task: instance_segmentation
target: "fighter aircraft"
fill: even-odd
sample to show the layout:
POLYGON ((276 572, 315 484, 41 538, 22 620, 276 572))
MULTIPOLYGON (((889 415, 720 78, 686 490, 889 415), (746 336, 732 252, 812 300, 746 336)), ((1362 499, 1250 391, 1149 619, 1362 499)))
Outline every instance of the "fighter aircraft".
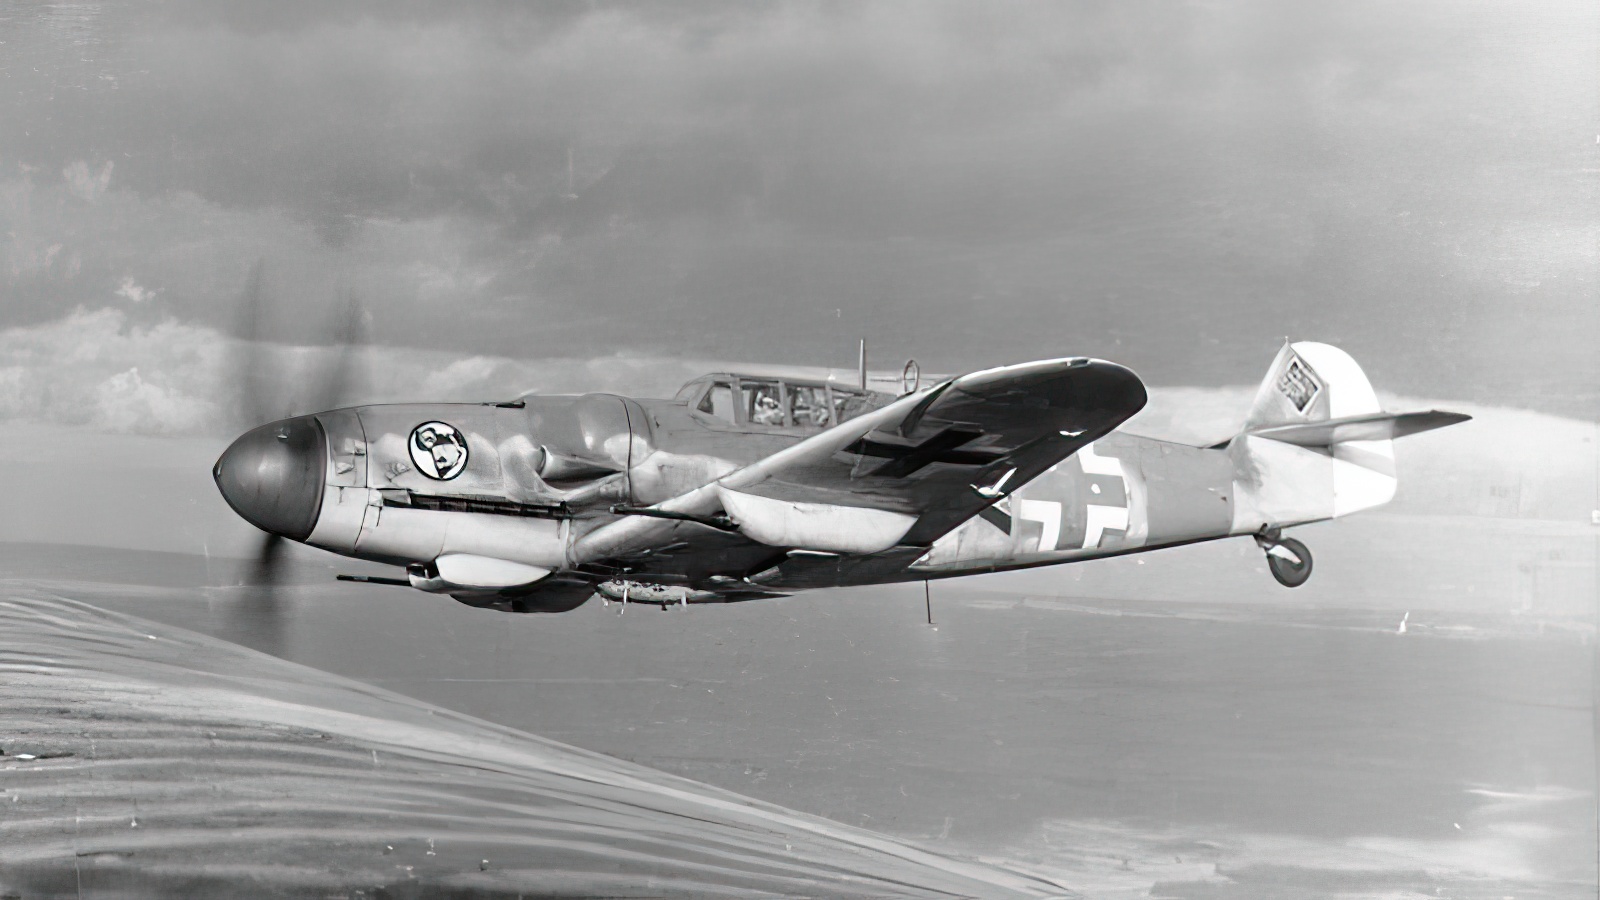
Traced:
POLYGON ((1392 439, 1468 420, 1468 415, 1440 411, 1384 413, 1359 365, 1327 343, 1284 343, 1261 384, 1242 431, 1204 447, 1158 440, 1117 430, 1148 398, 1136 374, 1113 362, 1079 356, 1012 364, 923 383, 911 365, 902 378, 869 378, 864 362, 854 380, 821 370, 739 367, 697 377, 668 400, 601 394, 520 397, 481 403, 422 403, 341 408, 269 422, 240 436, 215 463, 213 477, 232 510, 268 534, 259 565, 270 580, 284 539, 403 569, 403 576, 340 576, 448 595, 471 606, 521 613, 570 611, 593 597, 666 606, 775 597, 818 588, 938 579, 1075 562, 1231 537, 1254 539, 1281 585, 1298 587, 1312 574, 1312 554, 1283 529, 1380 506, 1392 498, 1397 484, 1392 439))

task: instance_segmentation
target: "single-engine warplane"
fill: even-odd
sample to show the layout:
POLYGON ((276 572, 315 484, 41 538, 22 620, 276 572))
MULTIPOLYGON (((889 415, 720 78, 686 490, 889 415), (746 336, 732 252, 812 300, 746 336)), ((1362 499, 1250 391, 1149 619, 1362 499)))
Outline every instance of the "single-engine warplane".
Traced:
POLYGON ((1326 343, 1284 343, 1260 387, 1241 432, 1206 447, 1172 443, 1116 430, 1147 403, 1146 388, 1130 369, 1101 359, 1070 357, 1003 366, 922 384, 910 365, 904 379, 841 378, 824 370, 733 368, 690 381, 670 400, 600 394, 519 397, 496 402, 357 406, 274 421, 241 435, 216 462, 213 477, 236 513, 269 534, 260 564, 270 570, 284 538, 347 556, 403 567, 404 577, 340 576, 446 594, 468 605, 513 612, 563 612, 592 598, 669 605, 768 598, 816 588, 936 579, 1066 563, 1237 536, 1258 542, 1277 581, 1292 588, 1305 582, 1313 569, 1310 551, 1283 529, 1380 506, 1392 498, 1397 484, 1392 439, 1469 419, 1443 411, 1384 413, 1365 375, 1348 354, 1326 343))

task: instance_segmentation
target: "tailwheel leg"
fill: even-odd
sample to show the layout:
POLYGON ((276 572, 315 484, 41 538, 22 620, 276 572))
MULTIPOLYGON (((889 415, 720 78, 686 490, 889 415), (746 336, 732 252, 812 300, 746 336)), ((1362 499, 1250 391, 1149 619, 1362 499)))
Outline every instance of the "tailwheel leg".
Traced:
POLYGON ((1292 588, 1302 585, 1310 578, 1313 565, 1312 555, 1305 544, 1293 538, 1283 537, 1277 528, 1263 530, 1254 537, 1256 541, 1266 554, 1269 569, 1276 580, 1282 585, 1292 588))

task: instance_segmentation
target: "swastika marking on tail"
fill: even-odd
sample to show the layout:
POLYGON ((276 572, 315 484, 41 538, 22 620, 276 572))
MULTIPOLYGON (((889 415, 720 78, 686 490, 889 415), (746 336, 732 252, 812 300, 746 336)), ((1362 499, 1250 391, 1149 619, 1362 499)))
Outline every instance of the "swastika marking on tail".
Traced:
POLYGON ((1321 385, 1312 370, 1296 355, 1292 355, 1276 385, 1278 389, 1295 407, 1298 412, 1305 413, 1321 389, 1321 385))

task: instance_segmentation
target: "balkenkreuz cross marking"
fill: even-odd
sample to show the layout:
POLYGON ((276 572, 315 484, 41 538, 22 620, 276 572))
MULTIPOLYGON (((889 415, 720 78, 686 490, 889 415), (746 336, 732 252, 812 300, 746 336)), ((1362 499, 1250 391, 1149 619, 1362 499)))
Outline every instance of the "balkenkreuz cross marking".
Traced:
POLYGON ((914 473, 933 463, 975 466, 986 465, 1004 457, 1005 451, 977 448, 961 449, 963 445, 983 436, 982 430, 967 426, 948 426, 919 442, 882 433, 875 433, 864 436, 846 448, 846 452, 890 460, 869 474, 880 476, 902 478, 914 473))

